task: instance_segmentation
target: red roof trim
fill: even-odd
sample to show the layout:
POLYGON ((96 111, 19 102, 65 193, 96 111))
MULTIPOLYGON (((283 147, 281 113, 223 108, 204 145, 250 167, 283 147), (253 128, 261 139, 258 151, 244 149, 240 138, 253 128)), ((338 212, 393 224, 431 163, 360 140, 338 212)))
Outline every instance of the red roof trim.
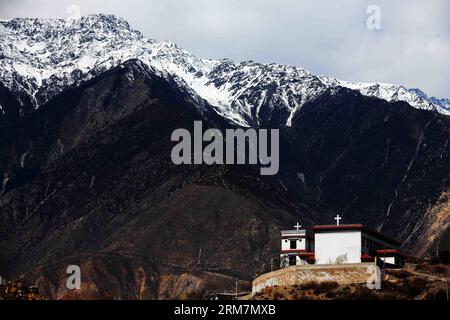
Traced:
POLYGON ((315 252, 309 252, 305 250, 299 249, 286 249, 288 250, 283 250, 280 252, 285 253, 298 253, 298 254, 307 256, 308 255, 315 255, 315 252))
POLYGON ((282 239, 297 238, 308 238, 310 239, 314 237, 307 235, 285 235, 281 237, 282 239))
POLYGON ((379 254, 389 254, 387 253, 394 254, 398 254, 402 253, 398 250, 392 249, 379 249, 381 250, 376 250, 376 253, 379 254))
POLYGON ((361 260, 364 261, 374 261, 374 257, 370 256, 368 253, 363 253, 365 254, 361 255, 361 260))
POLYGON ((345 225, 317 225, 312 227, 312 230, 315 231, 320 231, 327 230, 325 231, 332 230, 360 230, 364 228, 364 225, 360 224, 347 224, 345 225))

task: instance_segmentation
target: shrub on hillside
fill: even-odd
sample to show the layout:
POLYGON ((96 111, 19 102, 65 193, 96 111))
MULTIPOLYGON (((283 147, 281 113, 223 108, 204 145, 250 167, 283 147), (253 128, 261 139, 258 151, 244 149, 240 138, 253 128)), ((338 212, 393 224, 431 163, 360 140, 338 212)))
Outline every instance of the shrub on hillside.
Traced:
POLYGON ((401 279, 405 279, 410 277, 411 275, 412 274, 408 272, 403 270, 391 270, 390 273, 391 274, 397 278, 401 279))
POLYGON ((376 293, 375 291, 377 290, 371 290, 364 286, 360 287, 357 287, 357 288, 354 293, 349 296, 349 299, 358 300, 378 300, 378 298, 376 293))
POLYGON ((40 296, 37 287, 27 286, 21 281, 10 281, 5 285, 0 286, 0 299, 3 300, 42 300, 46 298, 40 296))
POLYGON ((301 289, 304 290, 315 290, 319 285, 320 284, 314 281, 312 281, 301 285, 301 289))
POLYGON ((420 263, 415 266, 415 270, 419 272, 433 273, 433 268, 427 263, 420 263))
POLYGON ((180 299, 183 300, 205 300, 207 293, 205 289, 203 287, 202 289, 196 290, 191 291, 181 295, 180 299))
POLYGON ((346 287, 343 287, 337 290, 336 293, 338 297, 340 296, 344 298, 348 296, 350 294, 351 290, 352 289, 348 286, 344 286, 346 287))
POLYGON ((428 292, 425 297, 425 300, 435 300, 446 301, 447 299, 447 293, 444 289, 440 288, 441 289, 433 289, 428 292))
POLYGON ((439 265, 435 265, 431 268, 433 268, 434 273, 443 274, 441 275, 446 275, 448 272, 448 268, 447 266, 438 264, 439 265))
POLYGON ((415 278, 413 279, 406 279, 403 283, 403 285, 406 291, 408 296, 413 297, 415 297, 419 295, 425 291, 423 290, 426 290, 427 281, 425 279, 419 278, 415 278))
POLYGON ((323 282, 318 286, 314 289, 314 294, 318 295, 326 293, 334 290, 338 288, 339 286, 339 284, 335 281, 326 281, 328 282, 323 282))
POLYGON ((275 292, 273 296, 274 298, 274 300, 279 300, 284 298, 283 294, 279 292, 275 292))
POLYGON ((390 292, 384 292, 380 294, 379 297, 380 300, 398 300, 402 297, 400 297, 390 292))
POLYGON ((433 257, 431 260, 431 263, 434 264, 449 264, 450 262, 450 251, 446 250, 445 251, 441 251, 437 257, 433 257))
POLYGON ((273 288, 271 287, 265 287, 267 288, 263 288, 260 292, 260 294, 270 294, 272 292, 273 288))
POLYGON ((384 281, 382 284, 381 289, 383 292, 388 293, 394 294, 394 293, 399 296, 404 296, 408 295, 408 289, 401 283, 397 283, 388 281, 384 281))

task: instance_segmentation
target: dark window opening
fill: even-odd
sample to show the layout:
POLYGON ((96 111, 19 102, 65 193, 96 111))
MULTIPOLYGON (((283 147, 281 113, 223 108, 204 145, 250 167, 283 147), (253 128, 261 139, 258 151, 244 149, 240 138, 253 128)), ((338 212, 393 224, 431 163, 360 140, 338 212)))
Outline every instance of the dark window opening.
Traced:
POLYGON ((293 255, 289 256, 289 265, 296 265, 296 256, 291 256, 293 255))
POLYGON ((290 240, 290 249, 297 249, 297 244, 296 240, 290 240))

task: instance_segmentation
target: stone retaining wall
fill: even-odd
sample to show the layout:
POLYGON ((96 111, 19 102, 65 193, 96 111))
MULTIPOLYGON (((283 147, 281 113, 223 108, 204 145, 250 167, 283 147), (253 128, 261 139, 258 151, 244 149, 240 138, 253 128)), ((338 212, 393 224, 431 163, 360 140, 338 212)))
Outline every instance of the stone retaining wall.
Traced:
POLYGON ((252 292, 254 293, 258 292, 267 287, 280 286, 290 286, 298 284, 302 284, 314 281, 316 282, 335 281, 340 284, 366 283, 368 279, 374 272, 375 263, 358 263, 354 264, 328 265, 311 265, 291 266, 268 273, 262 275, 253 280, 252 285, 252 292))

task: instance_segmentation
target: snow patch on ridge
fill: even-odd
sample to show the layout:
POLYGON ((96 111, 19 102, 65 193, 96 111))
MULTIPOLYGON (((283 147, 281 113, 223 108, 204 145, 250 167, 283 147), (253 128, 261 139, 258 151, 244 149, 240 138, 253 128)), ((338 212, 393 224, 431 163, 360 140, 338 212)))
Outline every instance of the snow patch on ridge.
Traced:
POLYGON ((301 67, 256 63, 252 61, 236 62, 225 59, 221 60, 211 60, 198 58, 170 41, 159 42, 145 37, 138 31, 132 29, 126 21, 111 15, 99 15, 84 16, 79 20, 19 18, 0 22, 0 33, 3 39, 0 44, 0 79, 11 91, 29 96, 36 109, 68 86, 77 84, 132 59, 138 59, 164 76, 172 77, 189 90, 209 102, 220 115, 234 123, 244 127, 263 124, 268 121, 282 121, 289 126, 294 115, 308 101, 316 97, 329 88, 345 87, 358 91, 363 95, 376 97, 389 101, 405 101, 415 108, 436 111, 450 115, 450 104, 448 99, 429 98, 419 90, 406 88, 398 85, 378 83, 355 83, 312 74, 301 67))

